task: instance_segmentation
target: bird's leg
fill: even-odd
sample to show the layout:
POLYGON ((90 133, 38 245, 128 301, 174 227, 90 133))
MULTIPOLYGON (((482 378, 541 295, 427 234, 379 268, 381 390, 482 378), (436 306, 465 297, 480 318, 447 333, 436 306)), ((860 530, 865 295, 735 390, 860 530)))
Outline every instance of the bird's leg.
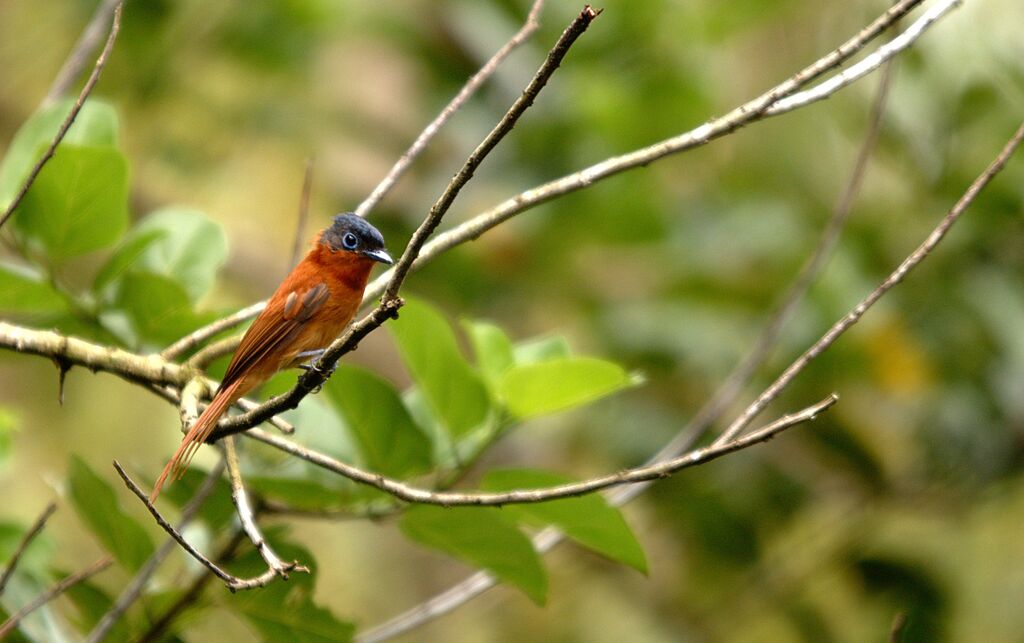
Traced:
MULTIPOLYGON (((309 359, 306 362, 297 364, 298 368, 308 371, 322 372, 317 368, 316 363, 326 351, 326 349, 317 349, 299 353, 295 356, 296 361, 309 359)), ((333 373, 336 367, 335 363, 327 374, 333 373)))

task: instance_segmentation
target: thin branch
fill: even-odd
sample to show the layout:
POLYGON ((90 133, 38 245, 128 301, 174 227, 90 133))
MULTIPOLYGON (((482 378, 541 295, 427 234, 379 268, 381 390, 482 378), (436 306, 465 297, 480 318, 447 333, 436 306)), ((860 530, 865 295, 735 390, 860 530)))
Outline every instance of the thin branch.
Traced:
POLYGON ((573 44, 587 29, 599 13, 587 5, 564 31, 524 91, 508 110, 505 115, 470 155, 460 170, 455 174, 442 194, 431 208, 426 218, 412 236, 401 257, 391 271, 392 275, 383 295, 384 300, 397 300, 399 290, 412 264, 429 237, 437 227, 457 196, 486 157, 513 128, 520 117, 530 107, 573 44))
POLYGON ((115 460, 112 464, 126 485, 146 506, 156 521, 183 549, 225 583, 232 592, 265 586, 275 578, 277 574, 273 569, 256 577, 245 579, 234 576, 221 568, 191 545, 158 511, 138 485, 129 477, 119 463, 115 460))
POLYGON ((266 304, 265 300, 251 305, 238 311, 233 314, 202 327, 178 340, 163 350, 159 355, 166 360, 173 360, 219 333, 234 327, 256 316, 262 311, 266 304))
MULTIPOLYGON (((169 537, 148 559, 111 607, 98 622, 87 638, 88 643, 97 643, 105 638, 116 623, 141 595, 146 585, 161 564, 174 549, 176 541, 169 537)), ((223 460, 211 470, 198 490, 182 511, 177 530, 181 531, 189 524, 213 490, 224 469, 223 460)))
POLYGON ((212 343, 195 352, 187 361, 188 366, 201 370, 205 370, 214 361, 226 355, 232 354, 239 346, 241 339, 241 335, 235 335, 223 338, 212 343))
POLYGON ((622 470, 614 474, 596 477, 581 481, 537 489, 493 493, 483 492, 435 492, 420 488, 377 474, 368 472, 292 442, 257 429, 250 430, 247 435, 315 465, 343 476, 358 483, 374 487, 407 502, 446 506, 500 506, 510 504, 538 503, 556 499, 579 496, 615 486, 667 477, 681 470, 709 462, 725 455, 768 440, 790 427, 813 420, 820 413, 831 407, 839 398, 833 394, 823 400, 796 413, 786 415, 766 426, 725 444, 697 449, 673 459, 651 465, 622 470))
POLYGON ((379 203, 394 186, 416 158, 421 154, 440 129, 462 106, 495 72, 501 63, 539 28, 539 16, 545 0, 535 0, 528 14, 525 22, 518 32, 495 53, 465 84, 458 93, 422 131, 406 152, 397 160, 388 173, 367 197, 355 210, 355 214, 363 218, 379 203))
POLYGON ((65 119, 50 145, 32 169, 16 196, 0 216, 0 229, 5 224, 22 201, 45 165, 50 159, 74 122, 84 103, 96 84, 115 42, 120 26, 123 1, 118 3, 114 11, 109 33, 107 40, 96 62, 93 70, 78 96, 71 110, 65 119))
POLYGON ((50 502, 47 506, 37 518, 29 530, 23 536, 7 565, 0 576, 0 593, 1 595, 14 572, 22 555, 34 539, 40 534, 49 518, 57 508, 56 503, 50 502))
POLYGON ((907 274, 930 254, 982 190, 1003 168, 1024 137, 1024 124, 1022 124, 993 161, 976 179, 925 240, 874 290, 851 310, 848 314, 838 321, 813 345, 784 371, 716 440, 716 444, 726 442, 738 434, 770 403, 774 400, 809 363, 828 348, 851 327, 884 295, 903 280, 907 274))
MULTIPOLYGON (((150 625, 149 629, 138 638, 136 643, 146 643, 165 640, 164 634, 178 616, 191 605, 197 601, 208 583, 214 578, 213 574, 204 570, 195 575, 191 584, 173 604, 157 619, 150 625)), ((229 562, 245 538, 244 532, 238 528, 227 543, 216 556, 215 561, 219 563, 229 562)))
POLYGON ((121 0, 103 0, 98 6, 93 16, 54 79, 42 104, 42 108, 51 105, 65 95, 86 66, 92 53, 96 49, 113 18, 113 14, 121 0))
POLYGON ((111 556, 107 555, 93 563, 84 569, 63 579, 49 589, 42 593, 0 625, 0 639, 4 638, 16 629, 19 622, 34 611, 60 595, 68 589, 88 579, 94 575, 104 570, 112 564, 113 560, 111 556))
POLYGON ((242 528, 270 569, 286 581, 290 572, 295 571, 309 573, 308 567, 301 565, 296 560, 286 564, 280 559, 267 542, 256 522, 255 515, 245 490, 241 475, 236 446, 234 437, 230 436, 222 440, 232 491, 232 500, 236 508, 242 528))
POLYGON ((870 55, 825 81, 814 87, 779 100, 766 110, 766 115, 778 115, 826 98, 878 68, 897 54, 908 48, 927 30, 946 14, 961 5, 964 0, 943 0, 930 8, 904 31, 870 55))
POLYGON ((309 211, 309 204, 312 186, 313 176, 313 159, 311 158, 306 161, 303 184, 301 193, 296 226, 296 231, 289 268, 295 266, 302 257, 307 244, 305 233, 309 211))
POLYGON ((223 424, 209 437, 210 441, 244 430, 281 411, 293 408, 311 391, 322 385, 340 357, 355 348, 359 341, 386 321, 395 317, 404 302, 398 297, 398 293, 412 265, 426 241, 439 224, 459 193, 491 150, 511 131, 520 117, 532 104, 578 37, 584 33, 598 13, 587 5, 563 32, 526 88, 498 123, 470 155, 432 207, 424 220, 413 234, 400 259, 389 273, 390 277, 380 304, 366 316, 349 327, 347 331, 330 345, 312 368, 302 375, 293 389, 272 399, 253 412, 229 418, 230 428, 223 424))

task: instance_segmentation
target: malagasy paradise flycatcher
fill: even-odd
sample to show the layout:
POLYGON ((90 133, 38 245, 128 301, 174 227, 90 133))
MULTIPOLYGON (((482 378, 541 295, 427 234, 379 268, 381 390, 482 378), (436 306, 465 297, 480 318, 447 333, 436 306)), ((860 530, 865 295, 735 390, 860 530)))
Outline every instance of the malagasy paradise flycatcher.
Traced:
POLYGON ((214 397, 189 431, 155 483, 150 499, 154 502, 169 474, 179 479, 195 453, 211 434, 219 420, 233 403, 282 369, 296 365, 326 347, 341 334, 359 308, 374 263, 392 264, 393 260, 385 250, 383 237, 378 230, 358 216, 348 213, 334 217, 333 224, 318 235, 312 249, 284 280, 245 334, 214 397))

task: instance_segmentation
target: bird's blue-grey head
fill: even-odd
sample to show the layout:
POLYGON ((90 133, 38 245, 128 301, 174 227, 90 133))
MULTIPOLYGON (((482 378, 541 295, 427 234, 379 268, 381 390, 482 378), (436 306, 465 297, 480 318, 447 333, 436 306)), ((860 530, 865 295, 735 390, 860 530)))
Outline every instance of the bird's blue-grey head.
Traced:
POLYGON ((346 251, 362 255, 370 259, 386 264, 394 264, 393 260, 385 249, 383 237, 377 229, 362 218, 352 213, 344 213, 334 217, 332 225, 325 230, 321 238, 321 242, 328 244, 332 251, 346 251))

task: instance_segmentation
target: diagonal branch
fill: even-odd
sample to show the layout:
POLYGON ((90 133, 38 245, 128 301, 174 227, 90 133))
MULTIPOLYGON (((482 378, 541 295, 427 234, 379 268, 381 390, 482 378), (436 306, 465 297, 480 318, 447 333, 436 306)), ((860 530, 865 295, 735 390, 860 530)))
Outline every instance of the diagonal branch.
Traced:
POLYGON ((96 62, 93 70, 78 96, 71 110, 63 122, 52 142, 32 169, 15 197, 0 216, 0 229, 5 224, 20 204, 45 165, 50 159, 74 122, 84 103, 96 84, 115 42, 120 26, 123 0, 121 0, 114 11, 108 38, 96 62))
POLYGON ((49 518, 55 511, 57 507, 55 502, 51 502, 37 518, 29 530, 23 536, 7 565, 0 576, 0 593, 1 595, 14 572, 22 555, 34 539, 40 534, 49 518))
POLYGON ((394 186, 416 158, 421 154, 440 129, 462 106, 495 72, 499 66, 512 52, 526 41, 539 27, 539 16, 545 0, 535 0, 521 29, 487 61, 465 84, 456 95, 428 125, 424 128, 410 147, 396 162, 384 178, 355 210, 355 214, 363 218, 379 203, 394 186))
POLYGON ((771 402, 775 399, 810 362, 827 349, 844 333, 857 322, 878 300, 899 283, 922 261, 931 253, 986 185, 999 173, 1016 150, 1024 137, 1024 124, 1022 124, 993 161, 976 179, 930 234, 885 280, 846 315, 835 323, 823 336, 795 361, 720 435, 715 444, 727 442, 737 435, 771 402))
MULTIPOLYGON (((86 639, 88 643, 98 643, 105 638, 116 623, 140 596, 149 580, 161 564, 173 550, 176 543, 174 539, 168 538, 150 557, 122 592, 110 609, 104 614, 86 639)), ((224 469, 223 461, 211 470, 198 490, 182 511, 177 529, 179 533, 194 517, 214 489, 224 469)))

